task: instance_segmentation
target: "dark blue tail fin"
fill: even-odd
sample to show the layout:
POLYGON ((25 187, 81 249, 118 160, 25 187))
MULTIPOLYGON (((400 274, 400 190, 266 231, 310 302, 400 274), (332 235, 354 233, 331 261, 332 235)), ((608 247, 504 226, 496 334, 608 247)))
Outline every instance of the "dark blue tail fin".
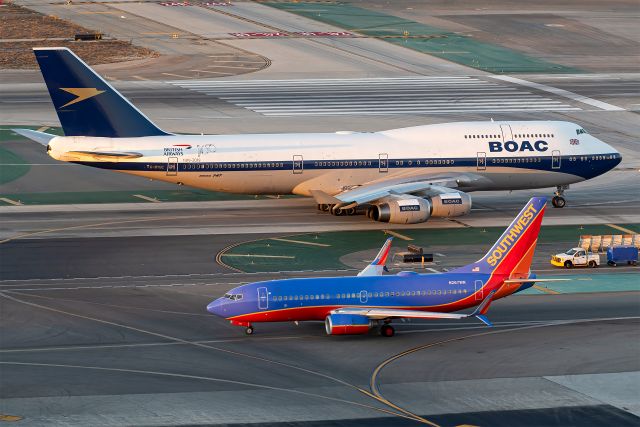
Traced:
POLYGON ((150 120, 87 65, 68 48, 55 47, 53 48, 35 48, 34 52, 50 94, 53 103, 66 136, 123 137, 132 137, 168 135, 154 124, 150 120))

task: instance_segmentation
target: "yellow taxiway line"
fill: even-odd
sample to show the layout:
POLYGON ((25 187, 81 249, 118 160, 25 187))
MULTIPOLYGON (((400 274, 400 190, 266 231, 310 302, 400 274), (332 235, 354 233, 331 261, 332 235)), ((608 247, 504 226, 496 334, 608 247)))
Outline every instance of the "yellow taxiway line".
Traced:
POLYGON ((295 240, 291 239, 279 238, 272 238, 269 240, 273 240, 283 242, 299 244, 300 244, 323 247, 329 247, 332 245, 327 244, 311 242, 295 240))
POLYGON ((560 292, 544 287, 537 285, 533 285, 533 288, 542 292, 550 294, 560 294, 560 292))
POLYGON ((391 230, 383 230, 384 233, 398 238, 407 241, 413 241, 414 239, 407 236, 391 230))
POLYGON ((610 227, 624 232, 630 234, 638 234, 638 233, 629 229, 613 224, 605 224, 605 225, 610 227))

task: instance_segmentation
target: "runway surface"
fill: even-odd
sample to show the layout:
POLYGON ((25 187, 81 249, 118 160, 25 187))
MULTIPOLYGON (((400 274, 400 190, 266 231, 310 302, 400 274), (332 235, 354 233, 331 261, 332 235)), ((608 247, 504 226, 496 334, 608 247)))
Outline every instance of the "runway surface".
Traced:
MULTIPOLYGON (((50 238, 91 237, 177 236, 182 235, 226 235, 250 238, 254 235, 269 233, 297 233, 323 231, 370 230, 422 228, 501 227, 507 225, 531 196, 545 194, 544 190, 514 191, 506 201, 502 192, 473 193, 474 207, 469 215, 451 219, 433 218, 424 223, 403 225, 374 222, 361 215, 349 217, 337 217, 318 211, 312 199, 286 199, 130 204, 35 206, 0 206, 3 220, 0 224, 0 240, 16 240, 50 238)), ((640 223, 640 197, 637 193, 637 184, 632 173, 621 172, 613 175, 607 183, 615 182, 616 191, 611 193, 610 186, 588 182, 567 193, 568 205, 562 209, 548 208, 545 225, 586 224, 625 224, 640 223)))
MULTIPOLYGON (((280 273, 236 273, 216 261, 217 255, 239 242, 304 232, 378 230, 390 228, 362 217, 334 217, 316 211, 311 199, 286 199, 183 203, 155 203, 0 207, 0 422, 14 416, 27 426, 196 425, 229 424, 323 426, 565 426, 640 425, 640 291, 518 295, 493 303, 488 317, 497 325, 492 330, 477 322, 397 322, 395 338, 384 339, 374 330, 366 336, 326 337, 322 323, 259 324, 254 337, 205 312, 206 304, 238 284, 274 278, 353 274, 376 248, 346 256, 341 271, 295 271, 280 273)), ((166 56, 143 64, 113 64, 97 69, 163 129, 180 133, 241 133, 371 131, 434 123, 475 120, 569 120, 620 150, 624 160, 615 171, 568 189, 566 209, 548 209, 544 225, 571 225, 578 237, 581 225, 598 224, 614 235, 640 222, 640 156, 638 152, 640 83, 635 52, 634 2, 598 4, 543 2, 522 7, 505 1, 479 7, 467 2, 435 2, 426 10, 411 2, 368 2, 370 8, 595 73, 494 76, 373 38, 272 40, 255 38, 228 40, 231 32, 268 31, 334 31, 340 28, 252 2, 235 2, 233 7, 164 7, 151 2, 107 2, 68 5, 28 1, 37 9, 154 49, 166 56)), ((35 143, 15 140, 2 143, 30 164, 29 173, 0 187, 0 194, 172 189, 170 185, 54 161, 35 143)), ((3 125, 56 126, 58 121, 38 71, 1 71, 0 109, 3 125)), ((474 193, 472 214, 452 221, 434 218, 418 228, 474 230, 507 224, 531 195, 552 195, 552 188, 508 193, 474 193)), ((433 268, 439 271, 475 260, 483 248, 471 244, 436 248, 448 255, 433 268)), ((548 254, 576 242, 574 238, 541 243, 532 267, 543 276, 569 273, 548 268, 548 254)), ((572 277, 631 278, 638 268, 571 271, 572 277)))
MULTIPOLYGON (((387 341, 372 331, 368 336, 326 337, 321 323, 258 324, 256 336, 244 337, 242 330, 204 312, 205 305, 238 284, 272 278, 354 274, 350 271, 236 274, 215 263, 216 254, 231 243, 265 235, 246 235, 227 227, 227 234, 195 235, 194 223, 188 228, 192 234, 169 235, 173 219, 165 224, 168 228, 137 224, 138 231, 104 224, 100 230, 67 229, 1 242, 2 278, 0 290, 0 413, 22 418, 21 425, 191 425, 253 423, 264 427, 286 422, 301 425, 463 425, 494 426, 603 425, 634 426, 640 419, 636 396, 640 377, 639 351, 640 292, 528 295, 516 296, 496 302, 489 313, 497 328, 489 329, 475 322, 398 322, 396 337, 387 341), (98 237, 103 232, 112 233, 112 237, 98 237)), ((56 213, 48 212, 39 221, 77 226, 82 224, 73 208, 56 213)), ((477 259, 477 248, 462 247, 450 261, 457 265, 477 259)), ((108 222, 132 211, 87 210, 108 222)), ((485 221, 513 214, 514 205, 501 211, 478 211, 485 221)), ((4 226, 34 228, 33 218, 16 217, 4 226)), ((198 207, 198 220, 219 223, 221 218, 206 218, 198 207)), ((154 211, 133 213, 157 217, 154 211)), ((541 246, 541 260, 550 248, 541 246)), ((239 217, 233 210, 227 218, 239 217)), ((533 265, 537 270, 546 260, 533 265)))
POLYGON ((418 425, 424 419, 439 425, 598 425, 604 422, 621 426, 637 425, 640 410, 634 397, 640 368, 638 326, 640 301, 638 293, 526 296, 496 302, 490 314, 497 327, 491 330, 472 322, 414 322, 399 324, 397 337, 387 340, 375 335, 340 338, 325 336, 321 323, 257 325, 257 335, 243 338, 241 330, 203 312, 205 304, 225 291, 229 284, 171 287, 74 289, 70 290, 9 291, 2 285, 1 411, 22 418, 25 425, 75 425, 247 423, 274 425, 279 421, 341 425, 418 425))
POLYGON ((565 103, 492 81, 469 77, 422 77, 415 78, 353 79, 285 80, 220 82, 202 81, 172 82, 178 86, 218 98, 267 116, 353 115, 423 113, 439 114, 457 112, 566 111, 576 111, 581 109, 565 103))

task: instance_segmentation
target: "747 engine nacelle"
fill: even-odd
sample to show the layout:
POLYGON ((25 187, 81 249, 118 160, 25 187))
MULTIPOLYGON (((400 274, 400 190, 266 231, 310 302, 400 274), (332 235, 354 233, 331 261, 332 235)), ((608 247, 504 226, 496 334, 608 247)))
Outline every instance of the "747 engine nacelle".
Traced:
POLYGON ((403 224, 411 224, 425 222, 431 215, 431 203, 426 199, 418 197, 406 195, 406 198, 388 198, 380 203, 371 206, 367 213, 368 217, 376 221, 403 224))
POLYGON ((371 326, 371 322, 368 316, 347 314, 329 314, 325 320, 325 327, 327 335, 344 335, 367 334, 371 326))
POLYGON ((470 212, 472 204, 471 198, 468 194, 461 192, 453 192, 449 193, 445 193, 430 197, 430 199, 432 206, 431 216, 436 217, 455 217, 465 215, 470 212))
POLYGON ((403 195, 388 197, 369 207, 367 214, 368 217, 376 221, 403 224, 408 224, 421 223, 426 221, 431 217, 454 217, 468 214, 470 212, 472 203, 469 195, 465 193, 452 191, 452 192, 423 197, 408 195, 403 195))

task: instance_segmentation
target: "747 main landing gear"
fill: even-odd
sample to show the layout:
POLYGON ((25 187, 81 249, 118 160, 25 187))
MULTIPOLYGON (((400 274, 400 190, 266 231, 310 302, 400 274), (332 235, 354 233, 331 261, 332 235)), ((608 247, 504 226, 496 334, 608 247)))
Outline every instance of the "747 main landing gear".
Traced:
POLYGON ((319 211, 328 212, 335 216, 350 215, 348 216, 356 215, 357 211, 356 207, 347 208, 347 209, 336 207, 336 205, 330 204, 318 204, 317 207, 319 211))
POLYGON ((567 185, 558 185, 554 196, 552 199, 552 205, 556 208, 562 208, 566 205, 566 201, 563 196, 564 194, 564 190, 568 189, 570 187, 567 185))

